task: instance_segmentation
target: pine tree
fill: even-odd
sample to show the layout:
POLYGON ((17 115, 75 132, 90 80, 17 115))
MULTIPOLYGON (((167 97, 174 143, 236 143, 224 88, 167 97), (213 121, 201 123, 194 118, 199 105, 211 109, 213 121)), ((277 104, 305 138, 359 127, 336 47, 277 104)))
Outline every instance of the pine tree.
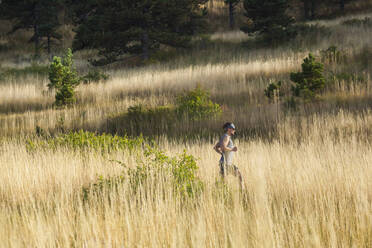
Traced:
POLYGON ((34 42, 35 50, 35 54, 38 55, 41 47, 42 38, 47 38, 47 45, 48 53, 50 53, 52 39, 59 39, 62 37, 56 32, 60 24, 58 21, 58 9, 61 3, 61 0, 25 0, 21 1, 7 0, 2 0, 0 7, 0 13, 1 11, 0 19, 4 19, 12 21, 14 24, 10 33, 13 33, 20 29, 33 29, 33 35, 30 40, 30 42, 34 42))
POLYGON ((315 97, 317 93, 324 88, 325 84, 325 79, 323 73, 324 67, 322 63, 316 61, 314 56, 310 53, 309 56, 304 59, 302 66, 302 72, 291 73, 290 78, 296 85, 292 87, 292 91, 295 96, 299 96, 307 99, 311 99, 315 97))
POLYGON ((209 0, 140 0, 136 1, 130 0, 85 0, 74 4, 78 6, 85 3, 91 8, 86 11, 81 11, 80 7, 75 7, 75 22, 79 24, 73 45, 74 50, 78 50, 86 48, 98 49, 100 54, 105 58, 99 62, 106 63, 114 62, 124 55, 140 55, 144 60, 148 59, 151 53, 160 48, 160 44, 175 47, 187 47, 189 43, 191 35, 198 31, 203 17, 206 13, 202 5, 209 0))
POLYGON ((223 2, 228 5, 229 9, 229 21, 230 29, 234 29, 235 27, 235 13, 236 7, 240 2, 240 0, 226 0, 223 2))
POLYGON ((73 66, 73 56, 70 48, 67 52, 63 58, 55 56, 49 68, 49 78, 50 82, 48 85, 49 90, 56 89, 55 102, 57 106, 69 105, 75 102, 74 92, 74 88, 79 84, 80 80, 78 76, 76 71, 73 66))
POLYGON ((264 41, 272 45, 277 44, 281 42, 289 39, 293 37, 295 33, 291 27, 294 21, 294 19, 286 14, 286 12, 289 6, 288 0, 244 0, 245 15, 250 21, 249 23, 241 28, 242 31, 250 34, 255 33, 261 35, 264 41))

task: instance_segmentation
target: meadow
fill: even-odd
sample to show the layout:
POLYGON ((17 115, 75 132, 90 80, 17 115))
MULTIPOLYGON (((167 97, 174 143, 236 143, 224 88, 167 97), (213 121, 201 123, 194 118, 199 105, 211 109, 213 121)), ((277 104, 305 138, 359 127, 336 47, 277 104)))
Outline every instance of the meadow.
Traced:
MULTIPOLYGON (((66 108, 54 108, 54 93, 47 90, 48 77, 42 69, 34 71, 28 58, 11 60, 23 50, 4 53, 1 60, 1 72, 16 68, 0 80, 0 247, 372 247, 372 111, 371 67, 372 51, 372 24, 343 24, 344 20, 372 18, 369 13, 316 23, 290 44, 271 49, 260 47, 238 31, 216 33, 207 38, 196 39, 193 51, 181 53, 170 60, 162 59, 146 66, 129 68, 117 64, 101 69, 110 76, 108 81, 77 86, 77 104, 66 108), (141 104, 148 107, 173 106, 178 97, 199 85, 210 92, 211 99, 220 105, 223 111, 222 115, 204 120, 184 120, 175 124, 156 119, 141 123, 134 129, 122 120, 129 107, 141 104), (264 90, 270 82, 283 81, 285 94, 290 93, 289 73, 300 70, 303 60, 311 52, 325 64, 326 88, 314 102, 300 101, 291 104, 289 97, 273 102, 265 97, 264 90), (217 154, 211 149, 222 133, 222 123, 232 120, 237 126, 236 142, 239 149, 234 160, 243 175, 245 187, 240 189, 236 178, 228 176, 224 182, 220 180, 217 154), (337 61, 329 61, 323 54, 330 46, 336 46, 342 57, 337 61), (80 130, 93 132, 85 135, 81 132, 74 136, 80 130)), ((75 54, 75 65, 80 73, 93 69, 85 61, 93 52, 75 54)))

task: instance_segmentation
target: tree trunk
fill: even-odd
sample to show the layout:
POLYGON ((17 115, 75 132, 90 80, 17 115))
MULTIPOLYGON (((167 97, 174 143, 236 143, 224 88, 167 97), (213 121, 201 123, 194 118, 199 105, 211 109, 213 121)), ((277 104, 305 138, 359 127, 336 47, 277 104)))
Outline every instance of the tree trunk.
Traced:
POLYGON ((235 25, 234 14, 234 9, 235 9, 233 4, 230 0, 229 5, 229 19, 230 29, 234 29, 235 25))
POLYGON ((304 14, 305 20, 309 20, 310 17, 309 12, 309 0, 303 0, 304 6, 304 14))
POLYGON ((34 24, 34 39, 35 51, 35 55, 38 56, 39 54, 39 29, 37 24, 34 24))
POLYGON ((37 3, 36 4, 34 7, 33 14, 34 36, 35 54, 37 56, 39 56, 39 40, 40 36, 39 31, 39 7, 37 3))
POLYGON ((47 47, 48 55, 50 55, 51 51, 51 36, 52 35, 48 34, 47 39, 47 47))
POLYGON ((145 31, 142 38, 142 45, 143 55, 143 59, 146 60, 149 58, 149 38, 148 33, 149 32, 145 31))
POLYGON ((316 4, 316 0, 311 0, 311 20, 314 20, 315 18, 316 4))
POLYGON ((339 2, 340 6, 340 10, 343 12, 344 12, 345 6, 345 0, 340 0, 339 2))

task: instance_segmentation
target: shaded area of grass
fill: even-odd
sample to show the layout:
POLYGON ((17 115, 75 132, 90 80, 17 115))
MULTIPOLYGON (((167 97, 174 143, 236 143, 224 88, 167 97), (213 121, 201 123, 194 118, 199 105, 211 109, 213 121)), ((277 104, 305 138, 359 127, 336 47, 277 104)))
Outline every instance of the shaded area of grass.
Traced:
POLYGON ((6 80, 10 78, 19 78, 24 77, 30 75, 34 75, 38 76, 45 77, 48 75, 49 68, 48 65, 32 64, 31 65, 23 68, 1 68, 0 66, 0 82, 6 80))

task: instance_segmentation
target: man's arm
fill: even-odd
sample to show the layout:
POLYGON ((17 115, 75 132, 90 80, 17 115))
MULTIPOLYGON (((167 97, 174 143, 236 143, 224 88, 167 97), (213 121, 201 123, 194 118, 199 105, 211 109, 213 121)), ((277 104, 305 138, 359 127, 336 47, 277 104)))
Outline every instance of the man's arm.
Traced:
POLYGON ((220 145, 219 142, 213 147, 213 148, 217 153, 222 155, 222 150, 220 145))
POLYGON ((231 148, 227 147, 228 143, 230 140, 230 136, 225 136, 222 143, 222 150, 223 152, 228 151, 235 151, 233 152, 237 151, 237 147, 236 146, 233 148, 231 148))

